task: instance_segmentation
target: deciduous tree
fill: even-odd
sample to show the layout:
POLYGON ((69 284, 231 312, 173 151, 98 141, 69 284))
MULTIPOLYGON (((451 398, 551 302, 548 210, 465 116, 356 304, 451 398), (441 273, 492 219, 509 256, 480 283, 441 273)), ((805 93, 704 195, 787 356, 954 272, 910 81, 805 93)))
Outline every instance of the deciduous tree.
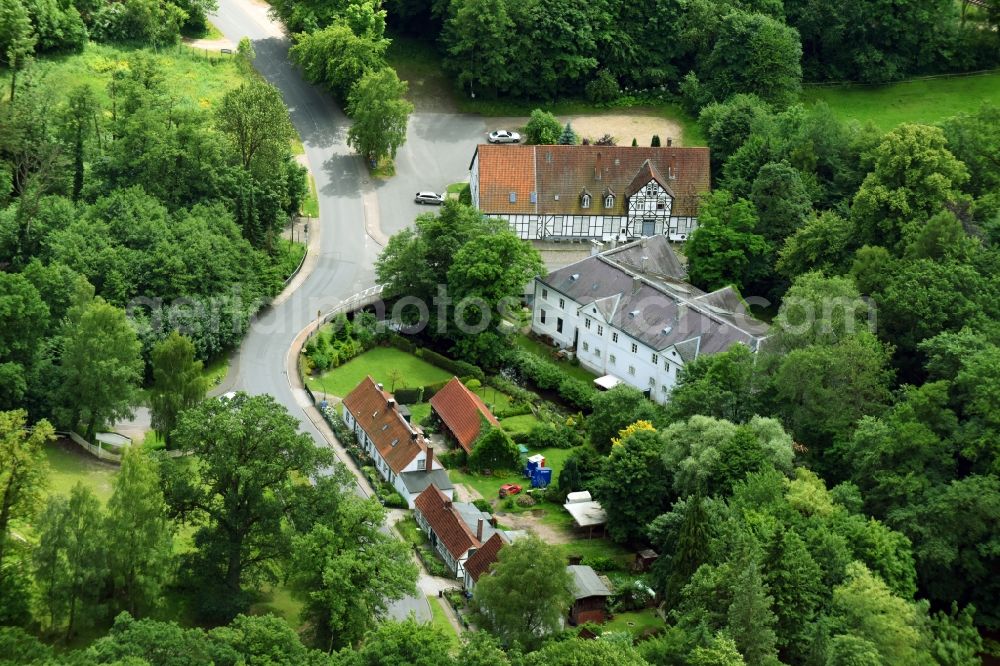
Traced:
POLYGON ((287 554, 288 539, 282 528, 283 498, 289 495, 294 484, 293 474, 306 479, 332 460, 330 451, 317 447, 309 436, 298 432, 298 423, 271 396, 252 396, 239 392, 233 397, 205 401, 183 413, 175 433, 176 447, 194 453, 188 461, 182 460, 163 469, 168 506, 176 514, 202 518, 205 522, 194 535, 198 551, 194 557, 194 569, 202 583, 215 591, 204 595, 206 603, 221 602, 221 607, 203 609, 210 615, 234 616, 246 602, 244 584, 275 578, 273 565, 287 554))
POLYGON ((394 70, 388 66, 365 73, 351 88, 348 96, 347 111, 353 121, 348 134, 348 144, 367 159, 376 162, 384 158, 394 159, 399 147, 405 143, 408 120, 414 106, 404 98, 407 88, 406 82, 400 81, 394 70))
POLYGON ((83 424, 85 437, 92 440, 98 429, 119 418, 130 416, 136 399, 136 390, 142 374, 142 363, 138 338, 124 311, 98 298, 71 314, 64 329, 65 344, 61 358, 61 372, 64 385, 64 403, 69 412, 68 422, 73 426, 83 424))
POLYGON ((273 168, 275 160, 284 156, 288 149, 289 142, 295 135, 286 107, 277 88, 257 77, 250 77, 249 81, 226 93, 223 97, 216 112, 216 121, 221 131, 226 134, 240 158, 243 169, 256 171, 262 168, 273 168))
POLYGON ((37 523, 39 543, 33 555, 35 577, 40 604, 48 616, 47 623, 51 630, 60 630, 64 624, 66 638, 73 636, 79 623, 88 624, 94 620, 93 611, 97 603, 107 571, 106 554, 103 538, 101 505, 91 490, 78 482, 72 489, 68 499, 63 496, 50 497, 37 523))
POLYGON ((752 204, 746 200, 736 200, 725 190, 718 190, 704 197, 699 209, 699 225, 685 247, 688 258, 688 274, 692 283, 701 288, 710 291, 731 285, 740 291, 763 277, 771 249, 765 238, 757 233, 758 220, 752 204))
POLYGON ((385 519, 385 510, 373 499, 362 500, 354 493, 354 481, 345 468, 339 466, 333 476, 320 479, 311 487, 298 489, 296 504, 292 514, 298 534, 293 538, 292 557, 287 570, 291 585, 305 600, 304 616, 309 619, 316 643, 328 649, 348 646, 358 642, 385 612, 389 603, 413 593, 417 570, 409 559, 405 544, 381 530, 385 519))
POLYGON ((498 560, 489 575, 481 577, 475 588, 473 602, 479 610, 480 622, 499 638, 502 644, 509 646, 520 645, 528 649, 536 647, 545 635, 559 630, 561 619, 567 612, 573 599, 572 580, 560 551, 554 546, 546 545, 533 535, 517 540, 499 551, 498 560))
POLYGON ((53 429, 49 421, 41 420, 28 429, 26 412, 22 410, 8 412, 0 412, 0 569, 3 568, 11 521, 24 519, 32 515, 38 506, 47 479, 48 465, 43 445, 55 437, 53 429))
POLYGON ((172 526, 169 521, 156 463, 139 447, 130 447, 124 454, 120 471, 113 480, 113 493, 108 502, 104 523, 105 545, 116 605, 134 615, 153 608, 161 601, 161 589, 173 576, 173 553, 172 526))
POLYGON ((150 391, 150 401, 152 426, 165 441, 167 448, 172 447, 173 431, 182 412, 194 406, 204 398, 207 387, 207 381, 202 375, 202 362, 195 359, 195 351, 194 346, 189 339, 174 331, 169 336, 155 345, 152 351, 151 360, 153 371, 153 385, 150 391))
POLYGON ((604 463, 600 474, 593 482, 593 493, 607 513, 607 530, 610 537, 621 544, 644 539, 647 525, 668 507, 673 496, 670 485, 671 474, 663 462, 663 444, 660 433, 644 430, 634 434, 612 449, 611 453, 604 463))

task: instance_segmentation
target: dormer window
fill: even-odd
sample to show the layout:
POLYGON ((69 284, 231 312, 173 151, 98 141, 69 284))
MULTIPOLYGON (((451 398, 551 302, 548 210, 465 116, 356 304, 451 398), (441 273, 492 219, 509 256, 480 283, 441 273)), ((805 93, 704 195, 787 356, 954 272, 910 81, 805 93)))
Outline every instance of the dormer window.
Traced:
POLYGON ((615 201, 614 195, 609 194, 605 197, 604 202, 604 208, 614 208, 614 199, 615 201))
POLYGON ((591 202, 591 195, 588 193, 583 193, 581 196, 581 208, 590 208, 591 202))

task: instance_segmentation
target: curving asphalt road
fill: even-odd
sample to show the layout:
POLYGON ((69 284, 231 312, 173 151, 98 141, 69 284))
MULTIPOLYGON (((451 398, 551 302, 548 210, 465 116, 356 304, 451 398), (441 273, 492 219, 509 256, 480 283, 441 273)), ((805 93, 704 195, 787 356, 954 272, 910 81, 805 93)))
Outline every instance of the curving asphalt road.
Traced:
MULTIPOLYGON (((381 248, 365 231, 365 202, 361 195, 366 177, 363 164, 346 146, 346 132, 349 122, 330 97, 304 81, 287 59, 288 42, 277 25, 268 19, 265 7, 251 0, 220 0, 218 13, 211 19, 228 39, 235 43, 245 36, 252 40, 257 56, 255 64, 264 77, 279 88, 305 147, 305 153, 316 182, 320 203, 318 250, 314 268, 293 292, 264 311, 252 325, 231 367, 226 387, 255 394, 268 393, 300 420, 302 430, 312 436, 318 445, 326 445, 325 439, 305 414, 289 384, 285 368, 286 355, 296 335, 315 319, 318 312, 325 312, 347 297, 374 284, 373 262, 381 248)), ((431 614, 426 598, 422 595, 403 599, 389 608, 393 618, 402 619, 412 613, 420 620, 431 620, 431 614)), ((365 197, 371 206, 375 197, 365 197)))

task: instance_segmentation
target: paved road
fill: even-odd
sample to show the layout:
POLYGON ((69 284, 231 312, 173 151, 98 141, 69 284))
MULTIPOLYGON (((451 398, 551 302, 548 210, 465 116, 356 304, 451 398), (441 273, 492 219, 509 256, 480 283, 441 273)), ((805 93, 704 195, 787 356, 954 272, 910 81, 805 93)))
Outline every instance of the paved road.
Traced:
MULTIPOLYGON (((315 178, 320 200, 320 237, 318 261, 311 273, 289 298, 265 311, 252 326, 233 366, 233 389, 270 394, 301 422, 301 427, 320 444, 325 440, 307 418, 290 387, 284 370, 286 354, 295 336, 322 311, 326 311, 343 299, 372 285, 374 281, 372 266, 380 248, 365 232, 362 195, 363 165, 345 144, 348 121, 330 97, 304 81, 287 60, 288 43, 274 24, 269 21, 262 6, 250 0, 221 0, 213 21, 228 39, 236 43, 245 35, 252 40, 257 55, 256 66, 267 79, 279 88, 289 109, 292 121, 302 137, 307 157, 315 178)), ((430 609, 424 596, 403 599, 391 608, 391 616, 402 619, 412 612, 421 620, 430 620, 430 609)))

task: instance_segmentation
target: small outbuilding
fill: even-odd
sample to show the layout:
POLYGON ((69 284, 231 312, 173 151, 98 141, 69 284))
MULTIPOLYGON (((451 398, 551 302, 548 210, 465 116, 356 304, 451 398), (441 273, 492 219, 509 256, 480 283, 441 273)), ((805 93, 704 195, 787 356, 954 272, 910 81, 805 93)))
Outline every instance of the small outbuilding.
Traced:
POLYGON ((575 600, 569 612, 569 618, 570 624, 575 625, 590 623, 600 624, 606 622, 606 610, 607 598, 611 596, 611 592, 605 583, 590 566, 580 565, 571 565, 566 568, 572 576, 575 600))
POLYGON ((646 548, 636 553, 634 565, 633 567, 636 572, 647 572, 658 558, 658 554, 654 550, 646 548))
POLYGON ((607 520, 606 512, 598 502, 593 500, 588 490, 568 493, 564 507, 571 515, 577 529, 588 531, 588 536, 592 536, 594 528, 603 528, 607 520))
POLYGON ((484 422, 492 426, 498 426, 499 422, 479 396, 465 386, 458 377, 454 377, 430 399, 430 404, 434 412, 440 419, 446 430, 462 448, 467 453, 471 453, 474 442, 479 436, 484 422))

